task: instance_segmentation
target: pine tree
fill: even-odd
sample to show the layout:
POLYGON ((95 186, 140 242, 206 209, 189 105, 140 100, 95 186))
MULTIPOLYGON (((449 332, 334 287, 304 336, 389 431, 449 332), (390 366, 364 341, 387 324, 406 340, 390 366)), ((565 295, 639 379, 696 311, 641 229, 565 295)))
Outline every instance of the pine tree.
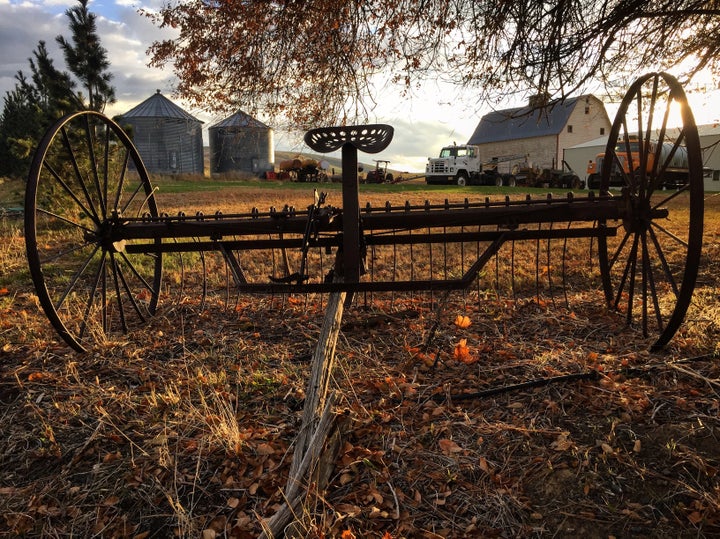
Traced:
POLYGON ((23 176, 28 167, 33 149, 45 130, 51 123, 65 114, 84 109, 103 111, 107 103, 115 103, 115 90, 111 84, 112 74, 107 71, 110 66, 105 49, 101 46, 94 15, 87 10, 87 0, 78 0, 79 4, 66 11, 72 36, 70 42, 60 35, 56 39, 63 52, 68 72, 56 68, 44 41, 40 41, 29 60, 30 74, 26 75, 21 71, 17 73, 15 89, 6 94, 0 119, 0 175, 23 176))
POLYGON ((57 36, 56 40, 64 54, 66 64, 71 73, 81 82, 87 94, 87 108, 102 112, 107 104, 115 103, 115 92, 111 83, 112 74, 107 71, 110 66, 105 48, 101 46, 96 25, 96 16, 87 9, 88 0, 78 0, 79 4, 66 11, 72 36, 71 43, 62 36, 57 36))
POLYGON ((39 136, 43 123, 43 113, 32 95, 27 91, 33 88, 20 74, 18 83, 13 91, 7 93, 5 97, 2 118, 0 122, 0 138, 3 142, 0 146, 0 174, 12 176, 20 176, 25 172, 27 163, 32 146, 35 142, 31 140, 32 136, 39 136))
POLYGON ((41 40, 29 61, 30 67, 30 77, 21 71, 16 74, 16 85, 14 90, 6 94, 0 124, 0 175, 22 176, 27 168, 33 149, 49 124, 55 119, 67 113, 83 108, 83 100, 74 91, 75 84, 69 74, 58 70, 49 56, 45 43, 41 40))

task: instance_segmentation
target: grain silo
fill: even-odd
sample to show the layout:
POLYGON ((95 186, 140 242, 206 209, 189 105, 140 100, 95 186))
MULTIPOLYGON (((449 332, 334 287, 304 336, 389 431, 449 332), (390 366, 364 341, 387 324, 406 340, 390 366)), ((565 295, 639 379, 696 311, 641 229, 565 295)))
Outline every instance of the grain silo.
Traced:
POLYGON ((185 111, 164 96, 158 90, 155 94, 121 116, 121 125, 130 127, 130 134, 149 172, 167 174, 204 174, 204 163, 202 133, 202 122, 185 111))
POLYGON ((274 146, 272 129, 242 111, 238 111, 234 114, 212 126, 208 129, 209 133, 211 173, 223 173, 241 171, 260 175, 274 169, 274 146))

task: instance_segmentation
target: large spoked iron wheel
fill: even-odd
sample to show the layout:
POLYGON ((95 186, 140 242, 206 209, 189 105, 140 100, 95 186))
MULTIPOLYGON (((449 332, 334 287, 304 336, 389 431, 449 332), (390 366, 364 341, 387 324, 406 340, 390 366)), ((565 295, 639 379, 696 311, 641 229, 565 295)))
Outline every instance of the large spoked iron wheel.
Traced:
POLYGON ((599 262, 604 291, 609 306, 624 313, 628 324, 639 324, 645 337, 659 335, 652 347, 656 349, 667 344, 679 328, 689 308, 697 276, 701 253, 703 230, 703 194, 702 157, 697 128, 684 91, 676 79, 665 73, 651 73, 640 78, 632 85, 621 104, 609 135, 601 178, 601 191, 620 189, 621 204, 623 219, 616 238, 599 238, 599 262))
POLYGON ((62 118, 49 129, 38 146, 28 177, 25 206, 25 235, 29 267, 40 304, 54 327, 68 344, 77 351, 85 351, 88 345, 125 332, 144 323, 156 310, 161 279, 162 261, 160 254, 131 254, 126 252, 126 243, 114 234, 127 217, 159 216, 156 201, 146 170, 136 149, 127 135, 115 122, 94 111, 83 111, 62 118))

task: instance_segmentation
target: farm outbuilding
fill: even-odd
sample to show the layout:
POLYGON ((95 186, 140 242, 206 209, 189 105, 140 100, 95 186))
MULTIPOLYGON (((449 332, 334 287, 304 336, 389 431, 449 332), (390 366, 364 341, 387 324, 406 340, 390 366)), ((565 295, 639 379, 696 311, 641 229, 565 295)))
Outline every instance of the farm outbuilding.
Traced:
POLYGON ((524 155, 530 165, 540 168, 561 168, 564 148, 568 148, 609 133, 611 124, 603 103, 594 95, 584 95, 544 104, 536 97, 525 107, 507 109, 491 112, 482 117, 467 144, 479 146, 480 155, 483 160, 490 161, 494 158, 510 155, 524 155))
MULTIPOLYGON (((698 125, 698 132, 700 139, 700 144, 703 154, 703 164, 706 171, 704 178, 704 191, 716 192, 720 191, 720 125, 716 124, 698 125)), ((573 167, 580 178, 587 179, 587 167, 588 161, 595 160, 598 154, 604 153, 607 142, 607 137, 600 137, 593 140, 564 149, 564 159, 573 167)), ((673 130, 670 128, 669 135, 673 136, 673 130)))
POLYGON ((204 162, 202 132, 202 122, 188 113, 164 96, 158 90, 155 94, 138 105, 120 116, 122 125, 129 130, 132 139, 139 152, 148 171, 153 173, 172 174, 204 174, 204 162))
POLYGON ((273 129, 242 111, 238 111, 234 114, 210 127, 209 132, 211 173, 246 172, 258 175, 274 169, 274 152, 273 129))

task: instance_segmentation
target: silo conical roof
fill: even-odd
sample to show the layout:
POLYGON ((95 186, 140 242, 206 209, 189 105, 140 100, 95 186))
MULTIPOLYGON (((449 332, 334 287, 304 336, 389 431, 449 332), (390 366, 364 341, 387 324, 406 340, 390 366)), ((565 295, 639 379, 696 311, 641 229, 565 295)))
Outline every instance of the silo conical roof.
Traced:
POLYGON ((218 128, 260 128, 269 129, 269 127, 262 122, 254 118, 243 111, 239 110, 239 111, 211 126, 211 129, 218 128))
POLYGON ((154 117, 187 120, 202 123, 204 123, 188 113, 164 96, 163 96, 158 89, 156 93, 122 115, 124 119, 133 118, 149 118, 154 117))

